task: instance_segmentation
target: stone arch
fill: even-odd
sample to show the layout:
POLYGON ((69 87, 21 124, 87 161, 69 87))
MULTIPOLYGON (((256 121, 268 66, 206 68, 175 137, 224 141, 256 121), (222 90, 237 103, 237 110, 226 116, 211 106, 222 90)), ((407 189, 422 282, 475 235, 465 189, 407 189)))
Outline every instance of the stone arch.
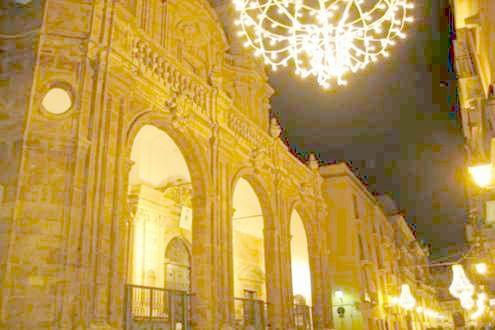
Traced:
MULTIPOLYGON (((129 170, 131 164, 130 159, 133 142, 141 128, 147 125, 152 125, 162 131, 172 139, 181 152, 187 165, 191 181, 192 189, 191 205, 193 210, 192 221, 192 243, 190 248, 191 254, 191 303, 192 327, 202 324, 210 324, 212 320, 209 311, 214 296, 213 287, 203 283, 210 283, 212 274, 210 262, 204 262, 211 259, 212 252, 210 248, 204 248, 211 246, 211 231, 210 212, 211 208, 209 202, 210 198, 209 183, 211 182, 208 168, 209 162, 206 156, 206 143, 195 137, 194 133, 184 126, 175 125, 171 115, 147 110, 138 113, 128 121, 123 134, 123 150, 122 161, 128 163, 129 170)), ((123 198, 128 215, 133 217, 133 211, 129 206, 127 198, 123 198)), ((128 260, 130 246, 129 237, 126 237, 125 242, 126 255, 128 260)), ((129 172, 127 170, 125 179, 128 183, 129 172)), ((127 195, 127 185, 124 186, 126 190, 124 194, 127 195)))
POLYGON ((190 272, 192 257, 191 251, 192 245, 184 238, 180 236, 175 236, 166 244, 166 248, 164 252, 165 268, 165 288, 184 291, 190 291, 190 272))
POLYGON ((293 200, 292 203, 289 203, 290 207, 289 208, 289 212, 286 225, 290 227, 290 215, 291 215, 293 211, 295 211, 300 215, 302 222, 304 226, 305 232, 308 239, 309 240, 313 238, 315 234, 312 222, 311 221, 311 216, 304 204, 300 199, 296 199, 298 200, 293 200))
MULTIPOLYGON (((263 223, 263 258, 264 260, 262 269, 258 269, 254 272, 264 272, 264 292, 267 299, 268 299, 268 290, 266 278, 268 274, 268 262, 266 253, 267 249, 267 245, 266 232, 273 222, 273 209, 270 200, 268 190, 259 174, 255 172, 252 168, 243 168, 237 171, 230 182, 230 193, 229 191, 230 198, 231 212, 229 218, 233 221, 234 196, 238 184, 241 179, 245 180, 253 190, 259 204, 263 223)), ((232 251, 233 253, 231 258, 232 266, 232 274, 235 274, 234 263, 234 257, 235 246, 232 246, 232 251)), ((234 224, 232 221, 230 228, 232 232, 231 241, 233 244, 234 234, 234 224)), ((232 290, 235 296, 235 280, 233 277, 232 290)), ((247 269, 242 272, 246 273, 247 269)))
MULTIPOLYGON (((270 178, 250 167, 244 167, 237 170, 231 178, 229 186, 230 190, 229 194, 232 201, 235 188, 241 178, 247 181, 256 194, 258 198, 263 217, 263 238, 265 283, 267 310, 267 314, 264 314, 267 325, 276 328, 285 328, 282 324, 282 312, 281 307, 283 295, 281 289, 282 283, 281 279, 280 258, 280 244, 279 234, 277 229, 279 225, 276 221, 275 207, 275 199, 270 193, 268 182, 270 182, 270 178)), ((234 282, 233 267, 234 253, 231 257, 231 291, 234 295, 234 282)), ((237 320, 240 305, 238 300, 234 300, 234 314, 237 320)), ((229 227, 233 229, 233 222, 229 227)), ((234 252, 233 245, 230 251, 234 252)), ((231 238, 230 242, 234 241, 231 238)))
POLYGON ((181 236, 176 236, 169 240, 169 241, 166 246, 165 255, 166 258, 170 258, 174 261, 180 261, 174 259, 172 253, 173 255, 173 249, 174 249, 179 245, 183 247, 184 251, 187 255, 187 259, 189 264, 191 263, 192 252, 191 254, 192 245, 189 241, 181 236))
POLYGON ((242 178, 249 182, 259 199, 263 214, 265 224, 265 228, 273 226, 274 216, 272 199, 270 197, 269 190, 267 186, 264 182, 264 178, 259 174, 252 168, 248 167, 243 167, 237 171, 230 181, 230 193, 231 197, 239 180, 242 178))

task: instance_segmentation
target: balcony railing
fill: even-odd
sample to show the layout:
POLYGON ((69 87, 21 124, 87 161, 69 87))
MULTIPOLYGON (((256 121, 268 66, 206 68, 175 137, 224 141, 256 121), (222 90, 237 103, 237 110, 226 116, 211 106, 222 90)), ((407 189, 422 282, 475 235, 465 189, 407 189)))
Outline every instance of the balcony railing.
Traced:
POLYGON ((294 304, 294 317, 295 325, 297 330, 313 330, 312 323, 311 307, 304 305, 300 305, 296 304, 295 306, 294 304))
POLYGON ((157 330, 190 330, 190 294, 184 291, 170 290, 160 288, 132 285, 126 285, 125 306, 125 329, 130 330, 138 329, 157 330))
POLYGON ((264 301, 260 300, 251 299, 243 298, 235 298, 234 302, 236 329, 249 330, 266 330, 267 310, 267 305, 264 301))

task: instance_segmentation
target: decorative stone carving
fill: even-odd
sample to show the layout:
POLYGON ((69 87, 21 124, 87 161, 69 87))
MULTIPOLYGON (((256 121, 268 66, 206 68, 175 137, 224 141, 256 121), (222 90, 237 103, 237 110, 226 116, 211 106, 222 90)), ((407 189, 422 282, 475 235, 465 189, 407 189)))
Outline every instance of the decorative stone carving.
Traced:
POLYGON ((312 152, 309 156, 308 164, 309 168, 313 170, 313 171, 317 171, 319 167, 319 163, 317 159, 315 154, 313 153, 312 152))
POLYGON ((163 194, 165 198, 170 199, 174 201, 179 205, 185 205, 191 208, 192 186, 190 182, 186 182, 182 180, 178 180, 166 184, 166 185, 160 188, 160 190, 163 194))
POLYGON ((282 130, 276 118, 272 117, 270 123, 270 135, 274 138, 278 138, 280 135, 282 131, 282 130))

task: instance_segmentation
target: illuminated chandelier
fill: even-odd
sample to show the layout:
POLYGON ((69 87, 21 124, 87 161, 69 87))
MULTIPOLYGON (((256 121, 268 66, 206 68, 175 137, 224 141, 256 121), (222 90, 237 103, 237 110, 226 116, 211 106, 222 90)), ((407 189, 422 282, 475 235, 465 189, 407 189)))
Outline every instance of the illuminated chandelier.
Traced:
POLYGON ((456 298, 463 300, 470 301, 474 293, 474 287, 467 277, 462 266, 463 265, 456 264, 452 266, 453 278, 452 282, 449 288, 450 293, 456 298))
POLYGON ((240 18, 234 23, 242 28, 239 34, 248 38, 244 45, 255 49, 255 55, 262 56, 266 64, 275 70, 280 66, 287 66, 290 62, 294 65, 296 74, 302 77, 314 76, 322 87, 329 88, 334 79, 339 86, 347 84, 344 76, 348 73, 364 69, 369 63, 377 61, 381 56, 389 57, 388 49, 395 44, 394 39, 406 37, 403 31, 406 22, 412 22, 413 18, 406 15, 415 6, 408 0, 233 0, 240 18))
POLYGON ((477 319, 485 313, 486 307, 487 295, 484 293, 479 293, 478 296, 476 303, 477 309, 474 313, 471 314, 470 318, 473 320, 477 319))

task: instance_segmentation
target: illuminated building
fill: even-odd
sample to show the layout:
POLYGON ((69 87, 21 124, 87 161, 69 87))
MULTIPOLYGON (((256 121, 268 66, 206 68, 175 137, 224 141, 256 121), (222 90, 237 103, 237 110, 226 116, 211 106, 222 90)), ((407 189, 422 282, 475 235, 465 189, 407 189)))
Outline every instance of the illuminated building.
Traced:
POLYGON ((364 185, 344 163, 321 167, 320 171, 324 179, 324 196, 328 207, 329 219, 335 219, 329 222, 330 244, 331 287, 333 288, 333 316, 335 329, 424 329, 448 325, 451 318, 439 303, 437 288, 432 286, 427 249, 421 246, 413 234, 403 215, 399 213, 393 201, 387 196, 373 196, 364 185), (401 288, 407 284, 415 301, 414 307, 411 311, 400 305, 401 288), (342 316, 338 310, 342 307, 346 311, 342 316))
MULTIPOLYGON (((211 330, 240 328, 307 329, 311 322, 315 330, 338 327, 333 307, 352 293, 358 322, 354 329, 378 329, 390 318, 385 306, 388 300, 386 270, 395 259, 394 227, 369 193, 343 165, 335 167, 346 172, 343 195, 332 195, 330 169, 321 169, 314 155, 305 163, 293 156, 279 137, 282 129, 269 116, 269 99, 273 92, 261 65, 245 52, 225 26, 230 26, 231 8, 221 1, 191 0, 99 0, 91 1, 8 1, 0 19, 0 105, 0 329, 130 329, 150 327, 211 330), (379 256, 382 244, 387 244, 391 256, 379 256), (346 268, 356 281, 342 282, 346 268), (341 289, 343 295, 333 298, 334 289, 341 289), (339 247, 342 241, 349 245, 350 252, 339 247)), ((389 291, 396 293, 401 284, 399 280, 389 291)), ((415 287, 411 286, 411 294, 420 299, 415 287)))
MULTIPOLYGON (((469 175, 467 180, 469 212, 469 218, 466 222, 466 236, 471 249, 466 270, 472 273, 475 284, 484 285, 490 298, 495 295, 495 278, 493 274, 494 270, 487 266, 480 268, 480 264, 491 265, 495 264, 495 209, 493 173, 495 156, 495 125, 495 95, 494 91, 495 73, 495 22, 493 18, 495 14, 495 2, 488 0, 451 0, 452 13, 454 62, 458 83, 459 102, 462 127, 465 139, 469 163, 469 175)), ((470 322, 483 322, 483 318, 478 316, 474 319, 466 315, 470 322)))

